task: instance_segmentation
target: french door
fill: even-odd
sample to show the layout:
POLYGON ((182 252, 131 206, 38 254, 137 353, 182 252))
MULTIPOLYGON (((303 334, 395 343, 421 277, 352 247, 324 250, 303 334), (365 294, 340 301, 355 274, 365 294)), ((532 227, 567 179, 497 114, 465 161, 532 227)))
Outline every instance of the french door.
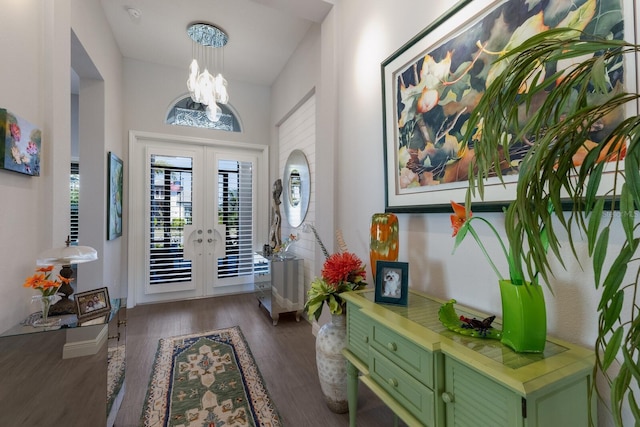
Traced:
POLYGON ((138 257, 142 262, 142 268, 129 266, 136 280, 135 301, 141 303, 193 298, 253 290, 253 271, 258 199, 256 186, 261 153, 251 150, 196 144, 168 144, 161 141, 146 141, 143 150, 137 149, 136 162, 144 161, 144 189, 141 196, 143 208, 133 222, 142 223, 144 232, 135 234, 138 257))

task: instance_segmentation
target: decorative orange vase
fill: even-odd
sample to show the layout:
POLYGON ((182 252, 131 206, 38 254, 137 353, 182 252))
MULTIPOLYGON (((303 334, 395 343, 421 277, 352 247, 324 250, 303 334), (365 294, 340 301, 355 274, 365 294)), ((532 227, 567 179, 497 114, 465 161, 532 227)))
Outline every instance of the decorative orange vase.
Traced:
POLYGON ((398 238, 398 221, 397 216, 391 213, 377 213, 372 216, 370 231, 371 240, 370 243, 370 265, 372 272, 373 281, 375 284, 376 266, 377 260, 392 261, 397 261, 399 248, 398 238))

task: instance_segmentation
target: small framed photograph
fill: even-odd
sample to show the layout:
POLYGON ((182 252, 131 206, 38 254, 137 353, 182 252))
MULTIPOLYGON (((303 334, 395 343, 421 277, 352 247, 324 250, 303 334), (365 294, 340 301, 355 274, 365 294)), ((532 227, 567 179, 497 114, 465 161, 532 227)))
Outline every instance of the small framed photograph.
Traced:
POLYGON ((78 317, 78 322, 83 323, 88 320, 106 316, 111 310, 111 306, 107 287, 97 289, 75 294, 75 298, 78 317))
POLYGON ((378 261, 376 267, 375 302, 406 306, 408 301, 408 263, 402 262, 378 261))

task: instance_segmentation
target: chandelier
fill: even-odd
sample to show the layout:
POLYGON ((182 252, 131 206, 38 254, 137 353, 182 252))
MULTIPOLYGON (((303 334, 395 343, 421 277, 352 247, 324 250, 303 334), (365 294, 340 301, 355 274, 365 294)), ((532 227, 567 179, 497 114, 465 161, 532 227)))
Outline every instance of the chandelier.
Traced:
POLYGON ((228 41, 228 35, 223 31, 212 24, 204 23, 195 23, 187 26, 187 32, 192 41, 192 49, 193 59, 189 67, 189 77, 187 81, 187 87, 193 101, 206 105, 206 116, 213 122, 217 122, 223 114, 219 104, 226 104, 229 99, 227 88, 227 82, 222 75, 224 63, 224 47, 228 41), (199 72, 202 66, 203 71, 199 72))

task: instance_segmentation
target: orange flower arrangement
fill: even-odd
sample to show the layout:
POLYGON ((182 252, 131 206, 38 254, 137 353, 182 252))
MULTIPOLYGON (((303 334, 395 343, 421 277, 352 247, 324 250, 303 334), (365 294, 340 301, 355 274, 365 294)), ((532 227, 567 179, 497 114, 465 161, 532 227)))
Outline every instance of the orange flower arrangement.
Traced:
POLYGON ((62 284, 67 284, 72 280, 63 277, 59 275, 57 276, 58 280, 50 280, 51 272, 54 267, 52 266, 47 266, 36 269, 36 273, 26 279, 23 285, 26 288, 30 288, 35 289, 41 292, 42 296, 54 296, 62 284))

